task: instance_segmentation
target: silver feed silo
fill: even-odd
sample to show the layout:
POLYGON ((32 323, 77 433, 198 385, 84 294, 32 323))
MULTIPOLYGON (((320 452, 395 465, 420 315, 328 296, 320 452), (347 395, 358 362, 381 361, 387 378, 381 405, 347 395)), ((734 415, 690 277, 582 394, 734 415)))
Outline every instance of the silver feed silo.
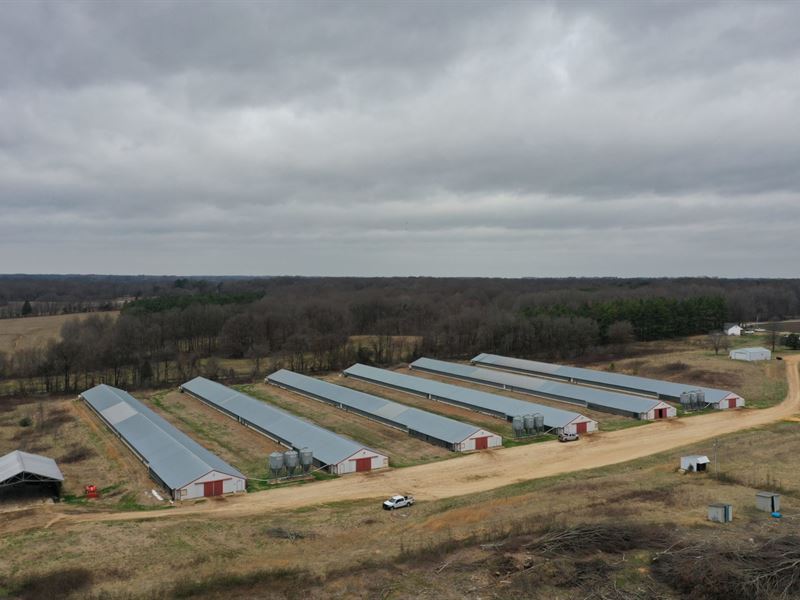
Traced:
POLYGON ((269 456, 269 468, 272 473, 274 477, 278 477, 284 466, 284 457, 283 453, 279 452, 272 452, 269 456))
POLYGON ((536 432, 543 432, 545 427, 544 426, 544 416, 540 414, 534 414, 534 428, 536 432))
POLYGON ((310 469, 312 465, 313 459, 313 454, 311 449, 305 447, 300 450, 299 457, 300 464, 304 473, 307 473, 310 469))
POLYGON ((512 429, 516 437, 520 437, 524 435, 524 421, 522 416, 517 415, 513 417, 512 422, 512 429))
POLYGON ((533 415, 523 415, 524 424, 525 431, 528 435, 534 433, 535 429, 535 421, 533 415))
POLYGON ((699 407, 702 407, 705 403, 705 395, 704 391, 701 390, 697 392, 697 402, 699 407))
POLYGON ((299 456, 297 451, 292 450, 288 450, 283 453, 285 466, 289 475, 293 474, 299 463, 299 456))

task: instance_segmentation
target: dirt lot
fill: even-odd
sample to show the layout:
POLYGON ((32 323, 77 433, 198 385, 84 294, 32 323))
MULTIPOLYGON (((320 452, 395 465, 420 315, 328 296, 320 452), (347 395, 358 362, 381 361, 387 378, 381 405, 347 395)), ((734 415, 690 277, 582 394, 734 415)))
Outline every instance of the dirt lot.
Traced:
POLYGON ((293 413, 330 430, 360 442, 376 450, 386 453, 390 458, 390 466, 408 466, 431 461, 453 458, 458 455, 446 449, 423 441, 413 437, 407 433, 315 400, 263 383, 249 385, 243 390, 252 395, 293 413))
POLYGON ((0 319, 0 352, 12 353, 20 349, 44 346, 48 341, 60 339, 60 331, 63 324, 71 319, 81 319, 91 314, 98 314, 102 316, 117 316, 117 311, 97 313, 82 313, 65 315, 43 316, 8 319, 0 319))

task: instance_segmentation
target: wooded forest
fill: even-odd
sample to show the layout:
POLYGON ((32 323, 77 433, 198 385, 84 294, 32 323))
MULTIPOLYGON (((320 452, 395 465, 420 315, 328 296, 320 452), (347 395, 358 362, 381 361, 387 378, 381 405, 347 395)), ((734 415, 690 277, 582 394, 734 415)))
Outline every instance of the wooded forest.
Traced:
POLYGON ((65 323, 61 341, 0 356, 0 376, 14 383, 4 386, 3 393, 76 392, 102 381, 127 388, 173 384, 200 374, 223 379, 232 378, 232 372, 224 367, 224 359, 249 359, 253 376, 262 376, 264 367, 278 365, 304 372, 339 370, 357 361, 387 364, 410 360, 422 354, 444 358, 466 358, 482 351, 545 359, 574 359, 608 346, 621 346, 633 340, 651 340, 705 333, 720 328, 724 322, 788 317, 800 313, 800 280, 627 279, 301 278, 186 278, 75 276, 0 276, 0 301, 10 316, 27 303, 27 314, 63 314, 77 307, 98 312, 86 318, 65 323), (101 312, 118 306, 123 308, 118 317, 101 312))

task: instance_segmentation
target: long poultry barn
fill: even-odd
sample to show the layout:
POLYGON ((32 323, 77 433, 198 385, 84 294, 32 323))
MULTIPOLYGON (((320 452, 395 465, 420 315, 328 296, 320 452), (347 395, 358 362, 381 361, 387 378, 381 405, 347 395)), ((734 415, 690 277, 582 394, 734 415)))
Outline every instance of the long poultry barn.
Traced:
POLYGON ((484 353, 478 355, 471 360, 473 364, 495 368, 574 384, 578 384, 622 391, 628 393, 638 394, 676 402, 686 403, 688 394, 701 394, 699 403, 718 409, 738 408, 745 406, 745 400, 740 396, 730 391, 682 383, 678 383, 636 376, 561 365, 484 353))
POLYGON ((413 436, 456 452, 479 450, 502 446, 502 437, 484 429, 383 398, 285 370, 280 370, 266 377, 267 382, 303 395, 361 415, 407 432, 413 436))
POLYGON ((363 472, 388 467, 388 457, 357 442, 334 433, 282 410, 218 383, 198 377, 180 386, 181 391, 185 392, 252 429, 287 447, 297 450, 311 449, 315 466, 339 475, 355 472, 363 472))
POLYGON ((600 411, 645 420, 649 420, 673 417, 677 414, 676 408, 660 400, 618 393, 594 388, 535 378, 491 369, 487 369, 426 358, 421 358, 409 365, 410 368, 503 389, 525 393, 540 397, 581 406, 600 411))
POLYGON ((583 415, 574 412, 526 401, 408 375, 360 364, 356 364, 345 370, 343 375, 381 386, 425 397, 429 399, 458 406, 510 421, 515 417, 529 415, 542 415, 547 430, 560 430, 566 433, 584 433, 597 431, 597 422, 583 415))
POLYGON ((80 396, 86 403, 147 467, 152 478, 169 491, 174 500, 183 500, 246 491, 246 476, 177 429, 142 403, 126 392, 117 388, 102 384, 83 392, 80 396))

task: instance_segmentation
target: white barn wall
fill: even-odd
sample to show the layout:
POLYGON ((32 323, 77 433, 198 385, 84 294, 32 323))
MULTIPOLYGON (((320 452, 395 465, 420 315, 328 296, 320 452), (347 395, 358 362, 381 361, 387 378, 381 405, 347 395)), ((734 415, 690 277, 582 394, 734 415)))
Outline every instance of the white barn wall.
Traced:
POLYGON ((672 418, 677 416, 677 409, 666 403, 662 402, 646 413, 645 420, 656 420, 656 410, 667 408, 667 418, 672 418))
POLYGON ((577 423, 586 423, 586 433, 592 433, 598 431, 598 423, 594 420, 584 416, 581 417, 574 420, 568 424, 563 428, 564 433, 578 433, 577 423))
POLYGON ((356 472, 356 459, 371 458, 370 470, 373 470, 388 467, 388 457, 370 451, 365 449, 360 450, 360 451, 335 465, 331 465, 331 472, 340 475, 356 472))
POLYGON ((467 452, 476 450, 476 438, 482 438, 486 436, 488 448, 494 448, 502 446, 502 437, 486 430, 479 430, 463 441, 459 443, 455 449, 456 451, 467 452))
POLYGON ((735 408, 741 408, 745 406, 745 402, 743 398, 735 394, 731 394, 719 402, 717 403, 712 403, 711 405, 714 409, 721 410, 726 410, 733 407, 729 407, 729 401, 735 398, 736 404, 735 408))
POLYGON ((204 484, 207 482, 223 480, 223 494, 241 492, 245 491, 245 481, 240 478, 232 477, 231 475, 214 471, 212 471, 207 474, 197 479, 178 490, 176 495, 177 499, 185 500, 204 497, 204 484))

